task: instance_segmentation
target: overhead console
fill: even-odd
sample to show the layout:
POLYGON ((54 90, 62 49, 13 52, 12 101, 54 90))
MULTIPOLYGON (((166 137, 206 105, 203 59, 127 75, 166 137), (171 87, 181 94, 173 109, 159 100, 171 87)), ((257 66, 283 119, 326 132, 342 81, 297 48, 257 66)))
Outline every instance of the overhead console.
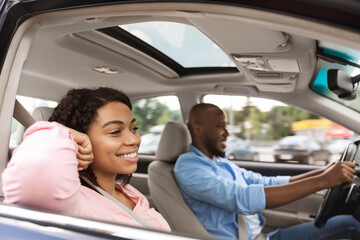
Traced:
POLYGON ((271 92, 293 92, 299 79, 311 76, 315 68, 315 54, 316 46, 315 41, 311 40, 291 34, 275 30, 264 28, 252 23, 246 22, 242 22, 241 18, 233 16, 222 16, 227 19, 223 19, 218 15, 214 16, 207 14, 209 18, 214 17, 213 20, 197 18, 188 19, 192 24, 203 32, 221 47, 228 55, 232 57, 238 69, 243 72, 247 79, 251 80, 260 91, 271 92), (231 28, 233 33, 230 38, 226 33, 231 28))

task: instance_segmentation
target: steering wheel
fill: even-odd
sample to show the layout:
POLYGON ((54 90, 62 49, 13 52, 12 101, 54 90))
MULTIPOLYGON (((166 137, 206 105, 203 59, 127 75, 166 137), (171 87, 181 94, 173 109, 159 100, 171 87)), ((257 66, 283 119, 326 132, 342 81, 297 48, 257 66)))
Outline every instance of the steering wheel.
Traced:
MULTIPOLYGON (((317 215, 315 219, 315 227, 321 228, 325 225, 328 219, 334 216, 344 214, 353 215, 356 219, 360 221, 360 180, 356 175, 351 183, 342 184, 338 186, 328 190, 325 195, 322 203, 318 211, 317 215)), ((344 151, 341 156, 341 161, 347 161, 354 162, 358 159, 360 162, 360 140, 354 143, 350 143, 344 151)))

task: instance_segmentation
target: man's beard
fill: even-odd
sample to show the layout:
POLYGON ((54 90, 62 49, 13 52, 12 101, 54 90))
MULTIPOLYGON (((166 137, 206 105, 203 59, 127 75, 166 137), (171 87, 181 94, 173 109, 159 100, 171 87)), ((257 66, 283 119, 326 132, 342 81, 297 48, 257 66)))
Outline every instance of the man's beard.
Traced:
POLYGON ((212 140, 211 138, 208 138, 205 143, 205 146, 210 153, 211 154, 217 157, 220 156, 218 157, 223 157, 224 159, 225 155, 225 152, 221 151, 217 149, 216 144, 217 143, 216 140, 212 140))

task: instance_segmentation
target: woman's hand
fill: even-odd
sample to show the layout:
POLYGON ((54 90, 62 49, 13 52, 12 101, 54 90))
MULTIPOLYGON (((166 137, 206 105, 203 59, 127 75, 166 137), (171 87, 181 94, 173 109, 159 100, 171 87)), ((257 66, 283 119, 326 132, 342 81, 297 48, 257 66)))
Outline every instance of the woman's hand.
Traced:
POLYGON ((87 169, 89 165, 93 162, 93 158, 92 147, 91 142, 87 134, 82 133, 70 128, 69 129, 71 134, 74 140, 78 145, 78 151, 77 155, 78 163, 78 171, 81 171, 87 169))

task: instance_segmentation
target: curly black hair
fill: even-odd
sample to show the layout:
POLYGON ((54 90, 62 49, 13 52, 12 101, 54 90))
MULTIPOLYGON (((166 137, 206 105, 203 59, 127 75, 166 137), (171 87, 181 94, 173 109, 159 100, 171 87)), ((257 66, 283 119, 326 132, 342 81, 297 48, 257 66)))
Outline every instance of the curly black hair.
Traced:
MULTIPOLYGON (((97 110, 102 107, 111 102, 121 102, 128 106, 131 111, 132 109, 132 105, 127 95, 122 92, 112 88, 102 87, 94 89, 87 88, 75 89, 70 89, 62 99, 50 117, 48 121, 55 121, 75 130, 86 134, 89 126, 97 117, 97 110)), ((80 175, 89 179, 93 184, 98 185, 95 175, 90 165, 86 170, 80 171, 80 175)), ((123 186, 129 183, 132 174, 118 174, 117 179, 123 186)))

